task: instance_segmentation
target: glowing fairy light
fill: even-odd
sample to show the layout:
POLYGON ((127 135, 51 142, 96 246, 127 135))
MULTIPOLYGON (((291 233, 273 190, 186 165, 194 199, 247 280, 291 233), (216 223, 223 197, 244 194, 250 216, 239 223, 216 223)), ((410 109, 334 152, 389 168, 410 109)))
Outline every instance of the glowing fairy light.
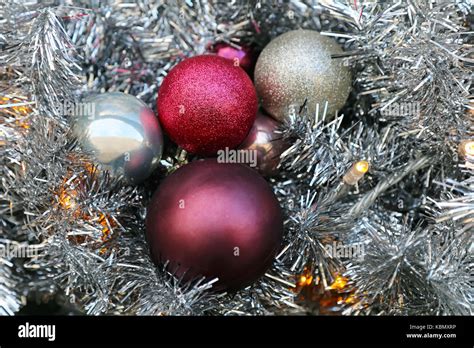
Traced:
POLYGON ((369 164, 366 160, 362 160, 353 164, 353 165, 349 171, 344 175, 343 180, 347 185, 354 185, 368 172, 369 168, 369 164))

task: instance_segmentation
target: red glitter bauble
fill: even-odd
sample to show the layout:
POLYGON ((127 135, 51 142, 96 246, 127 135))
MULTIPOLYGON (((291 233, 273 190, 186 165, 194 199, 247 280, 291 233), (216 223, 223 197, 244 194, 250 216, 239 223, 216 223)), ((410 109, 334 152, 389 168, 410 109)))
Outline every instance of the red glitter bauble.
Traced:
POLYGON ((146 226, 147 239, 154 262, 163 264, 168 261, 168 270, 177 276, 189 280, 204 276, 209 279, 218 278, 218 282, 212 288, 219 290, 236 290, 250 284, 263 274, 270 265, 281 244, 283 232, 283 220, 280 206, 270 187, 257 172, 241 164, 218 163, 214 158, 188 163, 166 178, 154 195, 147 211, 146 226))
POLYGON ((248 75, 239 67, 234 65, 231 60, 211 55, 204 55, 186 59, 173 68, 163 81, 158 94, 158 113, 160 122, 166 132, 173 141, 189 152, 202 155, 213 155, 220 149, 237 147, 244 140, 256 117, 258 103, 255 89, 248 75))

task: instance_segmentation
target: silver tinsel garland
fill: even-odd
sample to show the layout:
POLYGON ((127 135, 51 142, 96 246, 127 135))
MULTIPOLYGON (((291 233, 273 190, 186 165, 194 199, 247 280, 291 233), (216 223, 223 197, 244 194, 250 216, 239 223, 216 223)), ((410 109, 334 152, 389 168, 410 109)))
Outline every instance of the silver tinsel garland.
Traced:
POLYGON ((31 256, 17 258, 0 253, 0 314, 16 314, 34 292, 47 298, 61 292, 76 311, 87 314, 194 315, 259 315, 312 313, 373 314, 473 314, 473 167, 471 159, 457 154, 460 141, 472 139, 473 123, 466 110, 471 104, 474 59, 468 17, 472 10, 467 1, 338 1, 155 1, 141 0, 137 2, 55 1, 38 3, 0 0, 0 151, 2 156, 0 200, 0 252, 13 245, 22 245, 36 252, 31 256), (92 92, 121 91, 135 95, 153 107, 162 78, 181 59, 206 52, 214 42, 261 47, 278 34, 297 28, 313 29, 336 38, 345 48, 344 60, 355 69, 354 90, 341 117, 325 123, 322 104, 317 115, 308 114, 304 106, 281 127, 282 136, 293 144, 281 157, 280 172, 271 182, 285 212, 285 241, 271 269, 255 284, 235 294, 210 293, 213 281, 184 284, 151 262, 143 233, 146 202, 161 177, 191 159, 177 149, 169 149, 156 176, 143 186, 131 187, 97 169, 69 132, 69 119, 57 108, 92 92), (328 252, 333 245, 361 245, 363 257, 351 258, 337 257, 328 252), (319 300, 323 295, 338 298, 343 294, 346 299, 327 308, 319 300), (369 167, 354 180, 354 166, 366 163, 369 167))

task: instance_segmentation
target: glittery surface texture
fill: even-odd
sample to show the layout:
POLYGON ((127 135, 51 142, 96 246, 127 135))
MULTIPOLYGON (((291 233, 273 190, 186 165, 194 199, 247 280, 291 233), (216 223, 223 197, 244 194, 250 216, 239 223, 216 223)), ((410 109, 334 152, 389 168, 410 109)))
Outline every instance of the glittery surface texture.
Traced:
POLYGON ((310 30, 294 30, 279 36, 270 42, 264 49, 258 59, 255 70, 255 83, 258 95, 265 110, 278 120, 284 120, 293 108, 297 111, 307 98, 307 106, 310 113, 314 113, 316 109, 316 104, 320 104, 321 113, 327 100, 328 104, 327 117, 332 119, 336 113, 344 104, 351 89, 351 76, 349 68, 345 66, 340 58, 331 59, 331 55, 344 53, 332 38, 321 36, 318 32, 310 30))
POLYGON ((173 68, 164 80, 160 88, 158 96, 158 108, 159 120, 166 132, 174 142, 189 152, 202 155, 213 155, 220 149, 237 147, 246 137, 256 117, 258 103, 255 89, 250 79, 243 69, 238 66, 234 66, 233 62, 221 57, 210 55, 203 55, 186 59, 173 68))

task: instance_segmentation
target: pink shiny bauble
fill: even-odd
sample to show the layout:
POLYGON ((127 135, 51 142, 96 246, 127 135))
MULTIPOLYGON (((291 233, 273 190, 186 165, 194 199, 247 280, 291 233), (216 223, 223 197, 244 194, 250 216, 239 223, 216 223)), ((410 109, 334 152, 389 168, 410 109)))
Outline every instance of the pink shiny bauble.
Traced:
POLYGON ((277 133, 279 123, 259 111, 256 119, 248 135, 244 141, 239 147, 239 150, 256 151, 256 166, 261 175, 270 176, 278 174, 277 167, 280 161, 280 156, 289 146, 287 142, 283 140, 281 133, 277 133))
POLYGON ((280 206, 272 190, 263 178, 250 168, 240 164, 218 163, 214 158, 188 163, 166 178, 155 193, 148 208, 146 222, 147 238, 154 261, 162 264, 169 260, 168 270, 188 281, 203 276, 211 279, 218 277, 218 282, 212 286, 218 290, 234 290, 247 286, 263 275, 272 262, 281 244, 283 232, 283 221, 280 206))
POLYGON ((243 46, 240 48, 234 47, 226 43, 219 43, 214 46, 213 51, 219 56, 231 60, 234 64, 238 64, 242 68, 251 76, 252 76, 256 64, 257 56, 255 52, 252 48, 247 46, 243 46))
POLYGON ((159 120, 161 125, 172 140, 188 152, 201 155, 213 155, 220 149, 235 148, 244 140, 255 119, 258 105, 255 89, 247 73, 227 59, 213 55, 203 55, 186 59, 174 67, 165 78, 159 90, 157 103, 159 120))

